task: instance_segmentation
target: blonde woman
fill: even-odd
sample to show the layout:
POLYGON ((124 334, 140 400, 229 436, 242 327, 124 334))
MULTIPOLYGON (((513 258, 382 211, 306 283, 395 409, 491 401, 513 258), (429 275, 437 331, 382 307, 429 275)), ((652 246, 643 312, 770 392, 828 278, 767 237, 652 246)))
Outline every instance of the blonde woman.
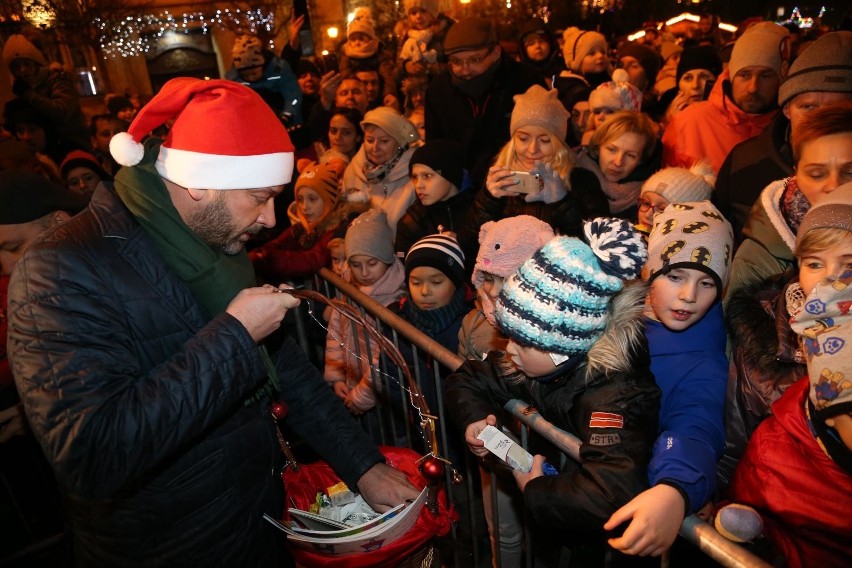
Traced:
POLYGON ((608 208, 599 184, 591 173, 575 166, 575 156, 565 142, 568 126, 569 114, 558 100, 556 91, 533 86, 525 94, 516 96, 510 124, 511 138, 498 154, 487 175, 485 187, 480 190, 468 215, 469 226, 479 227, 485 222, 517 215, 530 215, 548 223, 560 234, 579 236, 581 220, 607 214, 608 208), (532 191, 527 183, 529 179, 532 175, 532 191))

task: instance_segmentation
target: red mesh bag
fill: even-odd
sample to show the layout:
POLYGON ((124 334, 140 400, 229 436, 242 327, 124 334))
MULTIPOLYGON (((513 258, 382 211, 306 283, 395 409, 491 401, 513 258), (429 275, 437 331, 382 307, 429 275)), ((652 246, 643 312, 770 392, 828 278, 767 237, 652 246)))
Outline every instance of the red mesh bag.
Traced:
MULTIPOLYGON (((427 545, 433 537, 447 535, 451 524, 457 517, 455 511, 448 507, 444 489, 440 488, 437 495, 438 511, 437 516, 424 506, 414 526, 401 538, 381 548, 362 553, 332 556, 290 546, 289 551, 301 566, 322 567, 370 568, 380 566, 394 566, 401 563, 427 545)), ((284 482, 287 501, 294 503, 296 508, 307 510, 316 499, 316 494, 339 482, 340 478, 327 463, 321 461, 310 464, 300 464, 298 472, 287 466, 282 476, 284 482)), ((421 456, 407 448, 384 446, 379 448, 388 465, 406 474, 409 481, 419 489, 425 488, 427 481, 420 473, 416 462, 421 456)), ((284 519, 291 520, 285 510, 284 519)))

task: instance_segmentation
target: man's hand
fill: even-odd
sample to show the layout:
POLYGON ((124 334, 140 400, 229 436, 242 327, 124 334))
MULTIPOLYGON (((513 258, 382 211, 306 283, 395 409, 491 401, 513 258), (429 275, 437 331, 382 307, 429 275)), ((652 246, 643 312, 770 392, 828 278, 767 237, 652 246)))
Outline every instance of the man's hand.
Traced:
MULTIPOLYGON (((226 312, 239 320, 249 333, 254 341, 258 343, 278 328, 283 320, 287 310, 297 307, 301 301, 290 294, 277 292, 279 289, 268 284, 262 287, 248 288, 238 293, 226 308, 226 312)), ((287 289, 287 285, 280 285, 280 289, 287 289)))
POLYGON ((543 466, 545 461, 545 457, 537 454, 534 458, 530 472, 526 473, 512 469, 512 473, 520 490, 523 494, 523 492, 527 483, 533 479, 543 476, 543 466))
POLYGON ((299 33, 305 21, 305 15, 302 14, 292 19, 288 25, 289 43, 290 47, 294 50, 298 50, 300 46, 301 42, 299 33))
POLYGON ((676 488, 661 483, 641 493, 614 513, 602 528, 606 530, 613 530, 623 523, 629 521, 631 522, 621 537, 608 540, 610 546, 626 554, 644 556, 659 556, 670 548, 676 537, 684 518, 685 503, 682 495, 676 488))
POLYGON ((488 426, 496 426, 497 422, 495 415, 488 415, 486 419, 475 422, 468 425, 465 431, 465 440, 470 451, 475 455, 479 457, 484 457, 488 455, 490 451, 485 448, 485 443, 476 437, 488 426))
POLYGON ((378 463, 368 470, 357 482, 358 490, 367 503, 377 512, 382 513, 400 504, 416 499, 420 492, 407 480, 405 474, 382 463, 378 463))
POLYGON ((342 80, 342 75, 336 71, 329 71, 321 77, 320 84, 320 91, 321 103, 326 110, 331 110, 335 100, 337 90, 342 80))

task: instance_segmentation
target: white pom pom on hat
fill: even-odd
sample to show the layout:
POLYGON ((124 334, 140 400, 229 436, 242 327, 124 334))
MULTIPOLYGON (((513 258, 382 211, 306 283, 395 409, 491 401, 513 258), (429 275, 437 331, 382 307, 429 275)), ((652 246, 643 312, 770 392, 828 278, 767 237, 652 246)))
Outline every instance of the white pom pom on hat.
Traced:
POLYGON ((166 83, 158 94, 139 112, 126 133, 116 135, 110 143, 110 151, 117 162, 125 166, 136 166, 144 156, 143 139, 153 130, 171 120, 175 121, 162 144, 155 166, 161 177, 184 187, 222 190, 264 188, 282 185, 291 181, 294 159, 294 148, 284 127, 262 98, 251 89, 233 81, 178 78, 166 83))

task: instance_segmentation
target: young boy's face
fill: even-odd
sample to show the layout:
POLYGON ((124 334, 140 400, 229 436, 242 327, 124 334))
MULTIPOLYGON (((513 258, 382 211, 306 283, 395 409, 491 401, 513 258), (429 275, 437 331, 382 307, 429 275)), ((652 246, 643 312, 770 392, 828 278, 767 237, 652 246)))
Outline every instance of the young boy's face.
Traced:
POLYGON ((347 259, 353 279, 358 286, 371 286, 383 276, 387 272, 389 265, 373 257, 365 255, 355 255, 347 259))
POLYGON ((799 284, 806 297, 821 280, 830 277, 836 277, 846 270, 852 270, 852 233, 850 237, 829 248, 819 251, 809 252, 799 260, 799 284))
POLYGON ((484 294, 493 301, 495 301, 503 287, 505 280, 504 278, 490 273, 483 273, 483 282, 479 291, 484 294))
POLYGON ((420 266, 411 270, 408 279, 408 285, 411 299, 420 310, 434 310, 448 305, 452 299, 456 289, 454 283, 441 271, 435 268, 424 266, 420 266))
POLYGON ((531 378, 540 377, 548 375, 555 371, 556 366, 549 354, 536 348, 523 346, 510 339, 507 346, 506 351, 510 356, 513 363, 517 368, 527 376, 531 378))
POLYGON ((425 29, 433 23, 434 19, 432 15, 426 10, 422 8, 411 8, 408 13, 409 19, 409 23, 413 29, 420 30, 425 29))
POLYGON ((351 34, 348 38, 348 42, 352 47, 356 49, 361 48, 367 45, 371 40, 370 36, 365 33, 361 32, 356 32, 351 34))
POLYGON ((308 223, 312 226, 317 224, 323 217, 326 211, 325 203, 317 192, 309 187, 304 186, 299 188, 298 187, 296 201, 298 210, 308 223))
POLYGON ((342 277, 346 268, 345 246, 341 243, 329 247, 329 251, 331 259, 331 268, 334 273, 342 277))
POLYGON ((584 74, 587 73, 599 73, 605 71, 607 67, 607 59, 606 52, 599 47, 595 47, 584 57, 581 63, 580 72, 584 74))
POLYGON ((428 166, 421 164, 415 164, 412 168, 411 175, 411 179, 414 184, 416 195, 424 206, 429 206, 439 202, 444 201, 457 194, 459 190, 445 178, 428 166))
POLYGON ((676 268, 665 274, 656 277, 651 284, 645 310, 645 315, 660 322, 670 330, 679 331, 685 330, 700 320, 714 303, 717 296, 717 287, 712 277, 703 271, 689 268, 676 268))

